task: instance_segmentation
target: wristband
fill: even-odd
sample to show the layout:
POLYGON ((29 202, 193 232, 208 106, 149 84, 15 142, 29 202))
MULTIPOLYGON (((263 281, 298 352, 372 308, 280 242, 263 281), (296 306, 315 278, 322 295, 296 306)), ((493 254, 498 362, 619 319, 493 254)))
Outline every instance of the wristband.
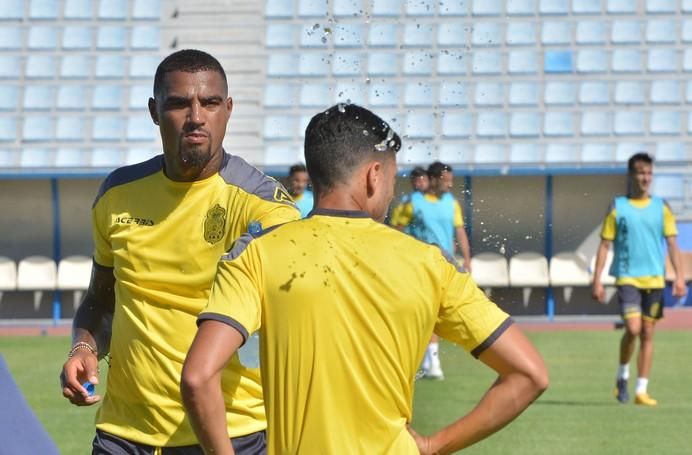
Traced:
POLYGON ((68 358, 72 358, 76 353, 77 351, 82 350, 87 350, 93 354, 94 355, 98 357, 97 351, 90 344, 86 342, 81 341, 81 342, 76 343, 72 348, 68 354, 68 358))

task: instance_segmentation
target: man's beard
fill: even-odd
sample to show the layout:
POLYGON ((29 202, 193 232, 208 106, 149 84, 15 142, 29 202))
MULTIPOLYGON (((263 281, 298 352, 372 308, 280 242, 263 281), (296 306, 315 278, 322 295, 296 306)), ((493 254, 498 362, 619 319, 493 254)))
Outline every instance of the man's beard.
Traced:
POLYGON ((178 154, 180 159, 186 167, 190 168, 203 169, 210 161, 212 157, 211 149, 212 147, 210 141, 206 148, 202 145, 198 145, 186 146, 179 142, 179 150, 178 154))

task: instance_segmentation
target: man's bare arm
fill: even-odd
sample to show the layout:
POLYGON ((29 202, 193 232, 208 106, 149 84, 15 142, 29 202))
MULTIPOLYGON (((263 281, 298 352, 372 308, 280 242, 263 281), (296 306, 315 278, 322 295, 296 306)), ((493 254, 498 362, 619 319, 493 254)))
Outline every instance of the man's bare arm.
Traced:
POLYGON ((603 304, 605 300, 605 290, 601 281, 601 277, 606 261, 607 255, 611 245, 612 241, 604 239, 602 239, 598 247, 594 271, 592 289, 592 297, 603 304))
POLYGON ((89 397, 82 384, 87 381, 97 385, 98 381, 98 359, 94 352, 98 353, 98 357, 103 357, 109 350, 111 327, 114 310, 115 300, 114 288, 115 280, 112 269, 94 264, 88 289, 76 313, 73 321, 72 342, 72 356, 65 362, 60 377, 63 390, 63 396, 76 405, 90 405, 99 401, 101 397, 97 395, 89 397))
POLYGON ((243 343, 243 337, 239 331, 224 323, 213 320, 206 320, 201 323, 197 334, 191 346, 184 364, 181 381, 181 393, 188 416, 202 448, 206 454, 223 455, 234 453, 228 434, 225 405, 221 384, 221 375, 224 368, 233 355, 243 343))
POLYGON ((676 276, 673 286, 673 296, 678 297, 682 297, 686 294, 687 290, 685 279, 685 274, 683 266, 682 255, 677 243, 677 237, 671 236, 666 238, 667 241, 668 251, 676 276))
POLYGON ((500 430, 525 410, 548 386, 548 374, 542 358, 530 342, 516 326, 511 326, 485 351, 480 355, 479 359, 498 373, 499 377, 477 404, 468 414, 430 437, 423 437, 412 432, 422 454, 449 454, 469 446, 500 430))
POLYGON ((471 261, 470 244, 465 230, 463 226, 456 228, 456 236, 457 242, 461 250, 464 260, 464 266, 467 271, 471 272, 471 261))

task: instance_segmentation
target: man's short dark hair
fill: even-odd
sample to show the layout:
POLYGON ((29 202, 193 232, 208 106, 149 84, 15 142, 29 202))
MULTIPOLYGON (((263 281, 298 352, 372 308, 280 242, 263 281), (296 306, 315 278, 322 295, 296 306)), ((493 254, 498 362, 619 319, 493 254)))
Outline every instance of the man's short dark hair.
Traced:
POLYGON ((647 153, 643 152, 635 154, 629 158, 628 163, 628 173, 635 173, 635 167, 637 162, 643 162, 647 164, 652 165, 654 161, 653 157, 647 153))
POLYGON ((300 172, 307 172, 307 170, 306 166, 300 163, 294 165, 289 168, 289 176, 293 176, 295 173, 300 172))
POLYGON ((410 173, 410 178, 413 180, 427 175, 427 171, 423 168, 419 166, 415 166, 410 173))
POLYGON ((338 104, 314 116, 309 123, 306 129, 304 148, 306 165, 314 188, 317 192, 328 190, 338 184, 346 182, 356 168, 368 159, 373 159, 388 153, 394 154, 401 148, 401 139, 391 128, 388 123, 369 110, 354 104, 338 104))
POLYGON ((429 165, 427 172, 428 176, 432 178, 440 178, 444 172, 453 172, 452 167, 448 165, 438 161, 436 161, 429 165))
POLYGON ((154 96, 159 95, 162 88, 165 75, 170 72, 178 71, 190 73, 194 73, 202 71, 214 71, 220 74, 225 84, 227 84, 227 80, 225 72, 218 60, 209 54, 200 50, 190 49, 185 49, 173 53, 166 57, 158 66, 155 74, 153 92, 154 96))

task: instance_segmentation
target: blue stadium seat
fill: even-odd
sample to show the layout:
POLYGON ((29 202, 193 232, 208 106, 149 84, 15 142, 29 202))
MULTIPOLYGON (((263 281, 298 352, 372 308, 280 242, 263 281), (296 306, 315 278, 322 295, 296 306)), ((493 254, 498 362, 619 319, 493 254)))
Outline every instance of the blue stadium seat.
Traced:
POLYGON ((395 75, 398 71, 399 67, 397 59, 398 59, 397 54, 386 52, 377 53, 369 52, 368 55, 368 74, 375 76, 384 76, 395 75))
POLYGON ((272 108, 279 107, 291 107, 296 104, 295 91, 295 86, 288 84, 277 84, 268 82, 265 86, 264 91, 264 106, 272 108))
POLYGON ((147 86, 141 85, 135 85, 129 87, 128 108, 131 110, 140 110, 147 109, 148 100, 152 95, 152 87, 148 85, 147 86))
POLYGON ((582 49, 577 52, 576 65, 577 71, 580 73, 604 73, 608 71, 608 56, 606 51, 601 49, 582 49))
POLYGON ((124 50, 127 42, 127 35, 125 27, 113 26, 104 26, 96 27, 97 34, 96 47, 100 50, 124 50))
POLYGON ((439 146, 439 152, 438 157, 440 161, 447 163, 470 163, 473 159, 473 151, 470 146, 464 143, 444 143, 439 146))
POLYGON ((564 45, 570 43, 572 34, 571 31, 570 23, 565 21, 546 21, 542 23, 541 42, 546 45, 564 45))
POLYGON ((5 50, 17 50, 22 48, 23 44, 23 34, 21 28, 17 27, 2 26, 0 29, 0 49, 5 50))
MULTIPOLYGON (((327 75, 329 71, 330 63, 324 54, 318 53, 301 53, 298 58, 298 71, 301 76, 323 76, 327 75)), ((291 75, 295 74, 295 66, 290 68, 286 68, 288 71, 286 75, 291 75)), ((284 74, 276 74, 280 76, 284 74)))
POLYGON ((295 125, 295 118, 287 115, 269 115, 265 117, 263 134, 264 138, 270 140, 285 139, 289 139, 293 138, 296 126, 295 125))
POLYGON ((55 156, 55 161, 54 165, 57 167, 86 167, 88 164, 88 156, 85 150, 76 148, 59 148, 55 156))
POLYGON ((334 76, 356 76, 362 74, 362 67, 361 54, 357 53, 343 51, 334 54, 332 57, 332 71, 334 76))
POLYGON ((265 7, 265 16, 269 18, 275 19, 282 18, 289 18, 293 16, 294 6, 294 2, 288 2, 284 0, 266 0, 265 7))
POLYGON ((416 51, 412 51, 404 53, 404 61, 403 70, 404 74, 413 75, 430 75, 432 71, 433 56, 430 52, 416 51))
POLYGON ((409 23, 404 26, 403 45, 407 47, 430 47, 433 43, 432 36, 433 38, 433 28, 432 24, 409 23))
POLYGON ((504 84, 488 82, 480 82, 476 84, 474 99, 474 104, 481 106, 502 106, 504 103, 504 84))
POLYGON ((507 70, 509 74, 534 74, 538 72, 538 59, 535 51, 531 50, 514 50, 509 52, 509 58, 507 70))
POLYGON ((607 82, 599 81, 586 81, 581 84, 579 94, 579 102, 582 104, 609 104, 609 88, 607 82))
POLYGON ((20 166, 25 168, 48 167, 52 166, 54 163, 55 154, 52 150, 44 148, 24 148, 20 156, 20 166))
POLYGON ((406 0, 405 5, 405 11, 407 15, 414 16, 429 16, 434 15, 437 4, 437 0, 406 0))
MULTIPOLYGON (((684 144, 677 142, 662 142, 657 145, 655 157, 657 162, 681 162, 690 159, 689 153, 686 152, 684 144)), ((690 120, 692 116, 688 116, 688 132, 690 132, 690 120)))
POLYGON ((544 14, 566 15, 569 11, 569 0, 540 0, 539 7, 539 13, 544 14))
POLYGON ((472 14, 480 16, 499 16, 502 12, 502 0, 473 0, 472 9, 472 14))
POLYGON ((618 104, 643 104, 645 99, 645 90, 642 82, 630 81, 618 81, 615 86, 614 101, 618 104))
POLYGON ((24 89, 23 106, 24 110, 30 111, 33 110, 49 110, 53 108, 55 96, 53 87, 46 85, 27 85, 24 89))
POLYGON ((303 160, 298 147, 290 145, 268 145, 266 149, 262 163, 269 166, 289 166, 303 160))
POLYGON ((510 151, 510 162, 522 164, 529 163, 542 163, 541 149, 537 144, 531 143, 520 143, 518 144, 512 144, 510 151))
POLYGON ((675 13, 677 0, 646 0, 646 12, 651 13, 675 13))
POLYGON ((425 112, 411 112, 406 115, 405 133, 408 137, 413 138, 429 139, 433 137, 435 133, 433 113, 425 112))
POLYGON ((642 36, 641 29, 641 25, 639 21, 621 20, 616 20, 612 22, 611 35, 611 41, 615 44, 639 44, 642 36))
POLYGON ((299 0, 298 5, 298 15, 301 17, 318 17, 322 18, 328 16, 329 10, 327 2, 320 0, 299 0))
POLYGON ((25 116, 22 131, 22 137, 24 141, 47 141, 53 139, 54 135, 54 125, 52 117, 45 115, 39 116, 25 116))
POLYGON ((362 0, 335 0, 333 3, 333 7, 334 15, 338 17, 351 17, 356 16, 362 13, 362 0))
POLYGON ((477 114, 476 133, 479 137, 505 137, 507 129, 506 113, 502 112, 481 112, 477 114))
POLYGON ((149 26, 134 26, 131 31, 131 37, 130 44, 132 49, 139 50, 158 50, 160 47, 160 31, 159 27, 149 26))
POLYGON ((397 25, 392 23, 371 23, 370 26, 368 36, 368 44, 372 47, 395 47, 398 43, 398 38, 397 25))
POLYGON ((502 73, 502 55, 500 52, 492 51, 479 51, 481 50, 473 52, 472 63, 472 68, 473 74, 480 75, 494 75, 502 73))
POLYGON ((439 75, 466 75, 467 71, 467 59, 465 55, 457 52, 444 52, 438 55, 438 65, 437 70, 439 75))
POLYGON ((617 162, 626 163, 630 157, 636 153, 640 152, 647 149, 646 145, 642 143, 618 142, 615 153, 615 161, 617 162))
POLYGON ((27 78, 38 79, 54 79, 56 72, 56 61, 53 56, 31 54, 27 57, 26 72, 25 74, 27 78))
POLYGON ((132 9, 132 19, 143 19, 156 20, 160 19, 161 15, 161 7, 160 0, 135 0, 132 9))
POLYGON ((128 9, 128 0, 102 0, 99 2, 98 13, 98 17, 102 19, 121 20, 125 19, 127 15, 128 9))
POLYGON ((607 0, 607 12, 613 14, 633 14, 637 12, 637 6, 639 2, 638 0, 607 0))
POLYGON ((96 57, 95 72, 95 76, 98 78, 113 78, 122 79, 125 74, 126 58, 121 55, 99 55, 96 57))
POLYGON ((276 23, 269 23, 266 25, 265 40, 265 46, 269 48, 289 48, 293 47, 295 41, 294 36, 294 26, 290 24, 276 23))
POLYGON ((335 47, 361 47, 364 41, 363 36, 364 36, 363 27, 361 24, 341 24, 335 27, 334 26, 333 42, 335 47))
POLYGON ((21 63, 19 56, 7 55, 0 55, 0 79, 15 79, 19 78, 20 73, 21 63))
POLYGON ((36 25, 32 25, 29 28, 27 43, 29 50, 51 50, 56 48, 57 42, 57 28, 50 26, 36 25))
POLYGON ((93 88, 92 103, 92 108, 100 110, 104 109, 107 110, 119 110, 122 106, 122 99, 123 91, 121 85, 98 85, 93 88))
POLYGON ((68 50, 83 50, 91 48, 92 34, 92 30, 90 27, 76 26, 66 26, 63 31, 62 48, 68 50))
POLYGON ((122 117, 111 117, 99 116, 92 119, 92 139, 96 141, 120 141, 124 134, 124 122, 122 117))
POLYGON ((84 139, 85 125, 84 118, 71 116, 57 117, 57 123, 56 127, 55 138, 60 141, 80 141, 84 139))
POLYGON ((332 99, 332 96, 330 88, 327 84, 316 84, 302 84, 300 90, 300 105, 303 107, 321 107, 325 106, 325 102, 332 99))
POLYGON ((582 113, 581 126, 581 134, 584 136, 608 136, 611 132, 611 124, 612 122, 610 113, 605 111, 588 111, 582 113))
POLYGON ((536 9, 534 0, 506 0, 506 13, 511 16, 516 15, 521 16, 526 15, 526 16, 535 14, 536 9))
MULTIPOLYGON (((400 88, 397 84, 379 83, 372 83, 369 87, 369 103, 373 106, 398 107, 400 102, 400 88)), ((427 104, 431 103, 433 99, 428 99, 427 104)))
POLYGON ((437 37, 439 46, 449 47, 452 46, 462 46, 466 45, 467 39, 467 31, 462 23, 450 22, 452 23, 442 23, 438 25, 438 33, 437 37))
POLYGON ((683 199, 685 193, 684 186, 684 175, 662 175, 658 174, 652 183, 652 193, 667 200, 683 199))
POLYGON ((70 79, 88 79, 91 75, 91 68, 92 62, 91 58, 85 55, 64 55, 61 60, 60 69, 60 74, 61 78, 70 79))
POLYGON ((572 11, 577 14, 601 14, 601 0, 580 0, 578 1, 574 1, 572 5, 572 11))
POLYGON ((633 49, 615 49, 612 54, 612 61, 611 65, 613 72, 624 73, 637 73, 641 72, 642 64, 641 54, 639 50, 633 49))
POLYGON ((644 115, 642 112, 630 111, 619 111, 615 113, 614 124, 614 132, 618 135, 644 135, 644 115))
POLYGON ((454 138, 466 138, 471 136, 473 129, 473 119, 472 114, 465 112, 446 112, 441 118, 441 132, 443 137, 454 138))
POLYGON ((90 166, 96 168, 114 168, 122 164, 122 157, 123 153, 121 149, 113 148, 97 147, 92 150, 90 160, 90 166))
POLYGON ((366 91, 364 85, 359 82, 338 82, 334 91, 333 98, 335 103, 340 102, 364 104, 366 99, 366 91))
POLYGON ((545 136, 571 136, 574 134, 573 125, 573 117, 571 112, 561 112, 549 111, 545 113, 543 131, 545 136))
POLYGON ((530 22, 511 22, 507 24, 506 35, 506 43, 509 45, 534 45, 536 42, 536 28, 534 23, 530 22))
POLYGON ((534 82, 513 82, 510 84, 509 95, 509 104, 512 106, 534 106, 538 105, 539 96, 538 89, 538 84, 534 82))
POLYGON ((648 43, 661 44, 668 44, 675 43, 677 39, 677 26, 675 21, 669 20, 648 20, 646 24, 646 39, 648 43))
POLYGON ((655 80, 651 82, 651 90, 650 99, 653 104, 679 104, 681 100, 681 90, 679 81, 667 80, 655 80))
POLYGON ((600 162, 612 162, 613 150, 613 145, 608 143, 587 143, 582 146, 582 161, 589 161, 589 159, 593 159, 595 161, 599 159, 600 156, 600 162))
POLYGON ((331 36, 325 33, 322 28, 319 27, 319 24, 307 25, 300 28, 300 38, 299 42, 301 47, 310 48, 326 48, 328 42, 331 42, 331 36))
POLYGON ((650 133, 657 135, 676 135, 681 133, 681 116, 679 112, 667 111, 652 111, 650 117, 650 133))
POLYGON ((692 70, 692 53, 690 49, 686 49, 684 52, 683 61, 683 70, 686 72, 691 72, 692 70))
POLYGON ((404 104, 407 106, 431 106, 433 99, 433 88, 431 84, 419 82, 420 83, 408 83, 405 87, 404 104))
POLYGON ((422 142, 413 142, 400 152, 397 161, 404 163, 407 165, 422 165, 424 166, 437 159, 437 154, 434 145, 427 141, 422 142))
POLYGON ((574 162, 577 155, 574 150, 574 146, 570 144, 558 144, 552 143, 547 145, 545 152, 545 162, 550 164, 551 163, 565 163, 574 162))
POLYGON ((571 51, 558 51, 546 50, 544 54, 544 73, 569 73, 573 72, 574 68, 573 56, 571 51))
POLYGON ((540 135, 541 123, 541 118, 540 114, 533 112, 515 112, 511 114, 510 127, 510 135, 513 137, 537 137, 540 135))
POLYGON ((549 106, 552 105, 571 105, 575 103, 576 94, 574 84, 570 82, 554 81, 550 81, 545 84, 544 103, 549 106))
POLYGON ((649 72, 673 72, 677 70, 678 62, 677 50, 664 48, 656 48, 654 49, 649 49, 648 53, 647 68, 649 72))
MULTIPOLYGON (((579 44, 603 44, 606 40, 606 30, 605 23, 600 21, 582 21, 577 24, 576 35, 576 42, 579 44)), ((575 3, 575 5, 584 3, 580 1, 575 3)))
POLYGON ((0 85, 0 110, 5 111, 16 111, 18 106, 19 96, 19 87, 14 85, 0 85))
POLYGON ((503 43, 502 30, 500 24, 493 22, 479 22, 473 27, 472 36, 472 45, 480 47, 492 47, 499 46, 503 43))
POLYGON ((692 42, 692 20, 686 20, 683 22, 682 29, 682 34, 681 38, 683 42, 688 43, 692 42))
POLYGON ((465 83, 456 81, 444 81, 440 84, 439 93, 439 102, 440 106, 447 107, 465 106, 468 105, 468 101, 469 91, 468 87, 465 83))
POLYGON ((0 141, 6 142, 15 140, 17 136, 17 122, 15 117, 0 117, 0 141))
POLYGON ((402 3, 398 0, 372 0, 372 5, 371 9, 373 16, 399 16, 402 12, 402 3))
POLYGON ((505 146, 497 144, 482 143, 475 146, 474 162, 477 164, 496 164, 507 163, 505 146))

